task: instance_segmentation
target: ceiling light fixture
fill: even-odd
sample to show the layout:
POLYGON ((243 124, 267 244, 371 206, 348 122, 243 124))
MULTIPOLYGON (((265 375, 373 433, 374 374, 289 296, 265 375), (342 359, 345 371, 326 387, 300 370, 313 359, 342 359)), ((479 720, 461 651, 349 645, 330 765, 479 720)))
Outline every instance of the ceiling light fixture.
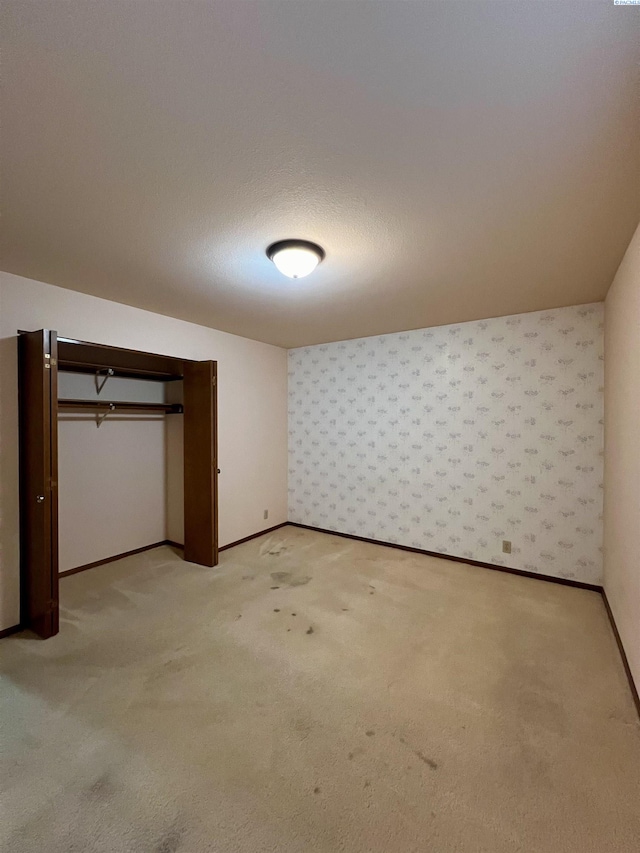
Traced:
POLYGON ((275 265, 280 272, 291 278, 297 279, 309 275, 325 257, 325 251, 315 243, 303 240, 290 239, 276 242, 270 245, 266 252, 267 256, 275 265))

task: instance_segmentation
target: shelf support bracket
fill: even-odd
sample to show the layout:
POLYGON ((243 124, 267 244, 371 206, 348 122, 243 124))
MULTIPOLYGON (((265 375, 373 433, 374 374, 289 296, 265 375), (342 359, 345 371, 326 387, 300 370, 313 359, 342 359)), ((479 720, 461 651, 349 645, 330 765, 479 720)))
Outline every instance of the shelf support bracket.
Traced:
POLYGON ((104 413, 100 414, 101 413, 96 413, 96 427, 99 428, 104 420, 105 420, 109 413, 114 412, 116 408, 115 404, 109 402, 108 408, 104 413))
POLYGON ((96 371, 95 377, 95 381, 96 391, 99 396, 104 387, 109 377, 113 376, 115 372, 111 367, 106 369, 96 371), (104 372, 105 373, 104 377, 100 379, 100 374, 104 372))

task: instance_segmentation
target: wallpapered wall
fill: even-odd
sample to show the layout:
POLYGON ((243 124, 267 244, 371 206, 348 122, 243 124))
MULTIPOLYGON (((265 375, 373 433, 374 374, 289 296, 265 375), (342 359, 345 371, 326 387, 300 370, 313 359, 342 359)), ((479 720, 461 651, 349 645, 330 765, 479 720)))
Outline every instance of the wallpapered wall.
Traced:
POLYGON ((296 349, 289 351, 289 519, 295 522, 560 577, 600 584, 602 571, 603 304, 593 304, 296 349), (512 540, 512 555, 502 554, 502 539, 512 540))

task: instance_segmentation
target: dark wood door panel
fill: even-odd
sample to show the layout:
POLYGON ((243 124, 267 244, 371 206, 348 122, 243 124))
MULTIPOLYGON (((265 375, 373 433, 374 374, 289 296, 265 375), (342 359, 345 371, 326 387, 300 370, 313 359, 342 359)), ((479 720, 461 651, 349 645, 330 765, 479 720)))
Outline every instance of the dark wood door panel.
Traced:
POLYGON ((217 362, 208 361, 184 363, 184 498, 185 560, 207 566, 215 566, 218 561, 217 512, 217 362))
POLYGON ((43 637, 49 637, 57 633, 59 628, 58 607, 58 508, 57 471, 57 341, 55 332, 41 330, 19 334, 20 481, 21 587, 21 625, 30 628, 43 637))

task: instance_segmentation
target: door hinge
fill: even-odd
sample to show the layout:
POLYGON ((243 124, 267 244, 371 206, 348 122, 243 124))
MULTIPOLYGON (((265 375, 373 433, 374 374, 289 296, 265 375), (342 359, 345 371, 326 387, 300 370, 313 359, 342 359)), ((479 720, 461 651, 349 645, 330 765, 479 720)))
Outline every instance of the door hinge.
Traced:
POLYGON ((213 376, 215 377, 212 377, 212 386, 215 387, 217 386, 217 377, 213 376))
POLYGON ((54 599, 50 599, 47 603, 47 612, 51 612, 55 611, 58 607, 58 600, 54 599))
POLYGON ((45 369, 50 369, 52 365, 53 366, 57 366, 57 362, 56 358, 51 358, 53 357, 49 354, 45 354, 44 356, 45 362, 45 369))

